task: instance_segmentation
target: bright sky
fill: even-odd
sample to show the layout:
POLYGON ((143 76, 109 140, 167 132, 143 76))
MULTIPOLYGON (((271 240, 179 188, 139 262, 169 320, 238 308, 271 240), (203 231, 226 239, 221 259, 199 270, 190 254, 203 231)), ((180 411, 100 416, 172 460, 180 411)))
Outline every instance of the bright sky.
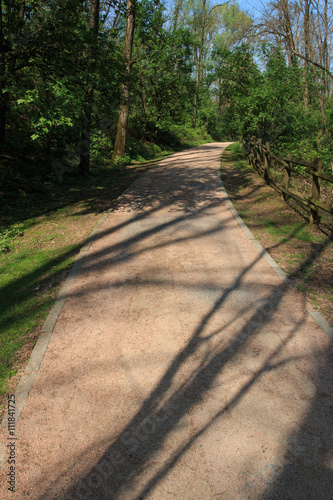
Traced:
MULTIPOLYGON (((269 0, 236 0, 238 4, 240 9, 250 13, 254 15, 254 16, 259 13, 263 5, 267 4, 269 0)), ((211 5, 218 4, 222 3, 227 0, 211 0, 211 5)), ((170 0, 166 0, 166 4, 168 5, 169 1, 170 0)))
POLYGON ((269 2, 266 0, 238 0, 237 2, 241 10, 248 11, 254 14, 255 15, 261 10, 263 5, 267 4, 269 2))

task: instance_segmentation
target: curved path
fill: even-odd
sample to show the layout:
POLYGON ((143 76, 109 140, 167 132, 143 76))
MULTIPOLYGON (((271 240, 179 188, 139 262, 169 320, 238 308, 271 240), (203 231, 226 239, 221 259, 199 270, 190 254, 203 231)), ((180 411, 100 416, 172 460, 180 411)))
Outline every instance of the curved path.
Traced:
POLYGON ((128 189, 100 228, 77 277, 69 290, 46 353, 17 425, 16 493, 8 492, 4 477, 8 470, 7 461, 2 465, 2 499, 155 499, 199 500, 212 499, 333 499, 332 408, 332 342, 307 312, 306 305, 293 293, 285 279, 277 274, 241 230, 227 205, 220 183, 218 171, 221 155, 227 144, 215 143, 175 154, 141 177, 128 189))

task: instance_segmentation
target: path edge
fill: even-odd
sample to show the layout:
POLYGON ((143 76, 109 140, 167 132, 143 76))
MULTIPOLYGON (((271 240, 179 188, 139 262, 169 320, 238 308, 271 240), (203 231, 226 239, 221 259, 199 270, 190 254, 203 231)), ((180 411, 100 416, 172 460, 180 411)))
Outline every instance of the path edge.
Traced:
MULTIPOLYGON (((221 167, 222 157, 226 148, 225 148, 220 157, 220 163, 218 167, 218 180, 223 194, 224 200, 227 204, 233 216, 246 236, 257 250, 258 250, 269 265, 281 279, 287 280, 288 276, 255 237, 238 213, 231 200, 224 186, 221 175, 222 175, 221 167)), ((320 312, 308 310, 307 311, 320 328, 333 340, 333 328, 320 312)))
MULTIPOLYGON (((68 294, 73 283, 79 272, 85 258, 102 225, 110 214, 115 211, 119 203, 132 188, 135 183, 142 174, 136 179, 116 198, 112 207, 103 213, 89 235, 84 241, 80 250, 76 257, 67 277, 66 278, 57 295, 55 302, 42 326, 40 334, 14 393, 15 399, 15 425, 17 424, 32 387, 35 378, 43 360, 51 338, 54 329, 68 294)), ((7 448, 4 443, 0 443, 0 469, 6 455, 7 448)), ((0 430, 5 429, 8 425, 8 411, 7 408, 0 424, 0 430)))

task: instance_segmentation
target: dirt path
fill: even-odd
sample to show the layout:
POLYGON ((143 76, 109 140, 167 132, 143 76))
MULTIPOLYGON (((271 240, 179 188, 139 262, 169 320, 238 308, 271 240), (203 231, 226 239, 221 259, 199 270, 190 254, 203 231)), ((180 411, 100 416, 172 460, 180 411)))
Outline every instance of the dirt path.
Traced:
POLYGON ((219 160, 226 144, 217 143, 199 147, 174 155, 135 182, 103 224, 67 296, 48 348, 16 428, 16 493, 7 490, 8 462, 2 464, 2 499, 155 499, 203 500, 208 499, 333 499, 332 409, 333 405, 332 341, 320 328, 288 287, 288 282, 278 276, 240 229, 225 201, 218 177, 219 160))

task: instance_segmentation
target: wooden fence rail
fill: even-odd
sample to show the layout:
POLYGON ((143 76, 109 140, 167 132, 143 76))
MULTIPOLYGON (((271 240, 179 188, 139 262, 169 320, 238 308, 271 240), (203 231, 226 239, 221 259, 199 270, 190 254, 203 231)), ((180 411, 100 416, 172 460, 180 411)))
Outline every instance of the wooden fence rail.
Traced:
POLYGON ((261 139, 252 138, 247 140, 243 139, 243 144, 248 162, 260 176, 264 178, 266 184, 270 186, 280 193, 284 199, 293 198, 305 208, 309 211, 310 225, 318 224, 320 220, 320 216, 319 209, 333 215, 333 207, 329 207, 327 204, 320 200, 320 181, 321 179, 333 184, 333 176, 322 173, 322 158, 317 158, 311 163, 300 159, 296 159, 291 155, 281 158, 271 152, 271 144, 267 141, 264 145, 261 139), (302 197, 298 195, 290 190, 290 181, 293 174, 293 165, 304 167, 306 174, 312 178, 312 190, 311 197, 302 197), (283 182, 272 173, 272 167, 273 161, 281 165, 284 169, 284 173, 283 182))

